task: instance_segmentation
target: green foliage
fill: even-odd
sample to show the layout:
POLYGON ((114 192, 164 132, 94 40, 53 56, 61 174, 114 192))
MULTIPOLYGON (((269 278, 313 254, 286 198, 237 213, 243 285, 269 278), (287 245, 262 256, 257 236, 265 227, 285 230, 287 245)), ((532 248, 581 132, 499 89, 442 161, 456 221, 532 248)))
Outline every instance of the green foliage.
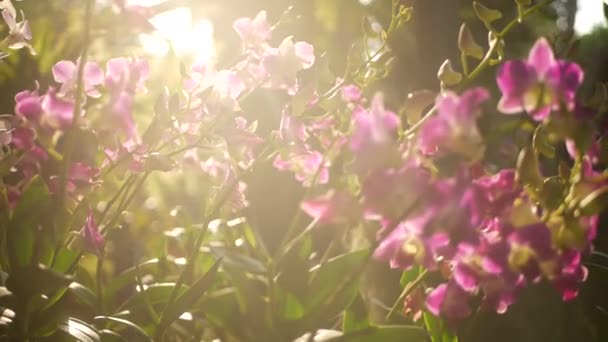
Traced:
MULTIPOLYGON (((376 265, 369 263, 377 243, 374 220, 359 225, 311 223, 307 229, 298 207, 301 202, 334 185, 334 175, 347 169, 351 158, 331 149, 330 184, 304 189, 264 169, 277 155, 277 136, 266 135, 265 147, 249 166, 222 149, 229 145, 221 126, 237 117, 249 120, 248 127, 235 138, 246 140, 257 129, 262 135, 278 127, 283 106, 299 121, 330 117, 344 133, 352 130, 350 109, 368 105, 365 100, 345 104, 341 90, 345 84, 357 85, 368 99, 379 89, 388 88, 387 105, 396 109, 406 130, 399 130, 404 153, 412 153, 416 129, 433 115, 437 91, 452 90, 459 93, 473 82, 483 83, 484 72, 502 60, 505 48, 512 49, 504 37, 518 22, 504 20, 517 10, 520 21, 532 13, 536 3, 520 0, 508 4, 473 1, 467 22, 456 32, 461 20, 454 4, 444 5, 458 24, 449 30, 438 25, 432 29, 450 34, 442 44, 416 34, 429 14, 397 1, 307 1, 301 0, 277 18, 284 2, 267 3, 275 40, 283 31, 315 41, 316 59, 314 66, 296 75, 300 86, 293 96, 257 85, 236 99, 237 110, 218 100, 217 84, 193 96, 178 85, 193 73, 173 50, 166 58, 152 61, 155 72, 148 81, 148 91, 134 103, 135 122, 143 144, 133 151, 109 121, 118 121, 107 99, 116 95, 104 89, 101 99, 88 98, 76 125, 60 132, 37 131, 31 144, 49 148, 43 167, 31 164, 31 174, 20 179, 13 166, 32 156, 14 150, 0 151, 0 312, 0 340, 103 341, 292 341, 315 335, 314 341, 398 341, 469 342, 463 333, 423 308, 422 321, 412 322, 397 313, 411 290, 425 291, 444 275, 417 265, 400 275, 402 293, 375 293, 369 283, 397 282, 398 271, 387 271, 376 279, 366 279, 376 265), (426 56, 420 45, 450 46, 451 55, 436 54, 444 63, 427 75, 433 88, 410 92, 406 79, 420 77, 417 63, 407 63, 408 54, 426 56), (262 188, 260 213, 233 205, 241 182, 262 188), (94 255, 87 250, 85 218, 89 209, 105 245, 94 255), (101 167, 93 182, 80 174, 70 180, 68 161, 101 167), (205 162, 226 155, 237 166, 228 172, 205 162), (55 191, 62 181, 74 182, 74 192, 55 191), (399 298, 391 310, 380 297, 399 298), (186 126, 192 115, 200 121, 194 130, 186 126), (256 177, 270 179, 271 186, 256 185, 256 177), (214 105, 210 113, 190 104, 214 105), (107 157, 116 150, 125 153, 114 159, 107 157), (398 86, 389 84, 391 78, 401 79, 398 86), (400 73, 403 66, 409 68, 407 77, 400 73), (452 64, 460 53, 461 65, 452 64), (12 188, 21 190, 16 198, 12 188), (276 218, 283 215, 290 223, 276 218)), ((93 21, 83 21, 83 3, 76 1, 25 1, 22 6, 32 25, 35 56, 14 52, 0 64, 0 80, 9 99, 21 90, 39 88, 41 94, 53 84, 51 68, 61 59, 76 61, 85 45, 88 59, 104 64, 110 57, 143 55, 138 39, 146 39, 146 29, 136 28, 135 13, 95 1, 93 21)), ((529 121, 488 118, 490 133, 502 136, 521 129, 523 138, 510 146, 517 154, 517 181, 525 186, 535 204, 542 206, 547 221, 556 213, 563 216, 555 228, 558 242, 575 249, 585 245, 586 232, 577 221, 603 212, 608 204, 607 187, 587 191, 580 160, 552 165, 546 161, 562 157, 563 150, 555 141, 573 135, 578 149, 585 150, 593 143, 586 130, 567 121, 538 124, 533 132, 529 121)), ((215 16, 219 69, 233 69, 243 78, 256 71, 246 69, 248 56, 235 56, 235 34, 225 34, 232 16, 249 10, 250 3, 212 2, 217 6, 188 1, 170 1, 149 9, 151 14, 183 6, 215 16)), ((359 178, 355 175, 340 181, 360 201, 363 189, 359 178)), ((6 101, 4 112, 15 112, 12 101, 6 101)), ((24 119, 21 114, 14 119, 16 128, 24 119)), ((347 147, 346 139, 330 143, 347 147)))

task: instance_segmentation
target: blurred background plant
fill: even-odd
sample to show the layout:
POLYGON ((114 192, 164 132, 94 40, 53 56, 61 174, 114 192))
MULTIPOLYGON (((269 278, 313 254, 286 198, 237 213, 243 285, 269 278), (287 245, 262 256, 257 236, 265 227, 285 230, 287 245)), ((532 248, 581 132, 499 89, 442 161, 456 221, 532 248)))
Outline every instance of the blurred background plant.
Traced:
MULTIPOLYGON (((362 270, 370 256, 365 229, 346 233, 336 229, 320 229, 284 244, 294 238, 294 228, 306 227, 310 221, 300 213, 300 201, 312 194, 288 173, 273 167, 274 155, 261 148, 250 172, 248 166, 220 181, 209 176, 216 165, 185 164, 187 155, 175 169, 175 160, 163 157, 183 154, 191 143, 202 145, 204 157, 219 157, 210 148, 216 141, 190 141, 178 135, 166 137, 164 118, 180 116, 192 100, 181 95, 182 84, 197 72, 196 66, 230 69, 243 59, 242 40, 231 24, 241 17, 253 18, 263 8, 273 28, 270 44, 277 47, 287 35, 314 45, 316 64, 299 75, 304 86, 293 99, 282 90, 246 86, 251 92, 238 97, 239 111, 273 149, 285 102, 306 111, 316 89, 322 112, 335 110, 334 82, 338 76, 358 85, 368 97, 381 90, 387 107, 397 109, 406 125, 414 125, 442 87, 437 78, 437 70, 447 58, 461 71, 458 31, 464 21, 485 52, 489 47, 486 27, 474 10, 473 1, 293 0, 221 1, 165 0, 101 0, 93 2, 89 22, 84 15, 84 0, 25 0, 14 3, 30 22, 34 55, 27 49, 12 51, 0 64, 0 86, 3 94, 2 113, 14 113, 13 96, 23 90, 54 86, 53 67, 60 60, 77 61, 86 45, 88 60, 102 64, 116 56, 146 57, 151 72, 132 112, 144 143, 164 153, 146 155, 142 173, 135 173, 120 164, 112 173, 102 170, 103 182, 72 213, 69 230, 77 233, 88 215, 85 207, 91 206, 104 234, 104 252, 82 253, 68 243, 47 257, 42 246, 29 246, 40 261, 51 259, 43 269, 29 265, 16 271, 3 264, 5 286, 0 298, 4 313, 2 324, 7 330, 20 326, 20 334, 6 333, 5 338, 104 340, 197 340, 288 341, 326 329, 343 330, 348 341, 424 341, 428 335, 403 314, 386 315, 408 281, 402 272, 375 261, 362 270), (248 206, 241 209, 223 190, 239 186, 237 179, 246 182, 248 206), (412 103, 412 91, 430 98, 419 110, 412 103), (18 311, 30 313, 27 323, 14 318, 18 311), (217 204, 231 202, 228 209, 217 204)), ((591 272, 577 299, 566 303, 545 283, 528 287, 506 314, 481 313, 468 320, 458 333, 461 341, 602 341, 608 338, 608 298, 604 295, 608 280, 608 237, 601 217, 594 252, 584 260, 591 272)), ((581 91, 585 98, 601 97, 608 79, 608 44, 604 2, 597 0, 558 0, 530 14, 504 37, 504 59, 522 59, 539 36, 548 37, 558 57, 578 62, 587 73, 581 91)), ((504 150, 504 139, 522 139, 535 128, 492 112, 479 123, 486 145, 485 157, 498 168, 513 166, 519 150, 504 150)), ((101 142, 115 139, 118 132, 101 124, 94 135, 75 134, 74 160, 100 163, 101 142)), ((502 14, 492 25, 504 27, 519 14, 514 1, 490 0, 480 2, 502 14)), ((495 103, 500 94, 495 82, 497 60, 476 75, 475 84, 489 88, 495 103)), ((30 186, 33 202, 49 200, 35 181, 30 186)), ((35 213, 41 222, 57 220, 59 215, 49 209, 35 213)), ((425 316, 425 329, 443 324, 425 316)), ((99 104, 92 100, 90 112, 103 116, 99 104)), ((447 333, 436 341, 453 341, 457 338, 447 333)), ((68 242, 82 243, 74 232, 68 242)), ((61 166, 52 165, 44 171, 52 173, 61 166)), ((65 154, 59 139, 56 154, 65 154)), ((564 146, 555 152, 566 159, 564 146)))

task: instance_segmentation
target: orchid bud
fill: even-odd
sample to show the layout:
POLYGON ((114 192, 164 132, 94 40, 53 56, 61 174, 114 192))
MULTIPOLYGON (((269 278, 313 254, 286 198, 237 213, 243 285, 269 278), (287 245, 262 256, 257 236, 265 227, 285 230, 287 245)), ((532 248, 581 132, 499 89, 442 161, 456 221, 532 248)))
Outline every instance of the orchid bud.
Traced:
POLYGON ((475 12, 478 18, 483 22, 485 26, 489 28, 491 23, 501 18, 502 14, 499 10, 489 8, 482 4, 474 0, 473 7, 475 12))
POLYGON ((466 55, 478 59, 483 59, 483 50, 481 46, 475 41, 473 36, 471 32, 466 23, 463 23, 460 28, 458 40, 458 45, 461 52, 466 55))
POLYGON ((451 63, 448 58, 441 66, 438 71, 437 78, 443 83, 448 86, 458 84, 462 79, 462 74, 453 70, 451 63))

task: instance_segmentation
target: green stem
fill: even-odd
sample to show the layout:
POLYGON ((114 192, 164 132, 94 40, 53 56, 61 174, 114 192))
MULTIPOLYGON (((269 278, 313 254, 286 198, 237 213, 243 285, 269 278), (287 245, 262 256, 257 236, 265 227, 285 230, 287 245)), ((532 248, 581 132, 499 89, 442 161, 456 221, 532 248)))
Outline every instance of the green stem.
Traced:
MULTIPOLYGON (((82 110, 84 86, 83 82, 84 74, 84 67, 87 61, 88 51, 90 45, 91 35, 91 27, 93 6, 94 0, 86 0, 85 5, 85 11, 83 24, 84 30, 83 46, 79 60, 77 71, 76 80, 75 103, 73 113, 72 121, 70 126, 66 132, 66 139, 65 150, 63 156, 63 160, 62 171, 60 175, 58 205, 60 217, 64 216, 64 209, 66 202, 66 186, 76 142, 74 135, 74 131, 78 123, 78 119, 82 110)), ((62 218, 60 224, 64 224, 65 218, 62 218)))
POLYGON ((403 291, 393 305, 384 320, 390 319, 395 312, 400 303, 414 290, 421 284, 428 272, 428 270, 424 270, 415 280, 411 282, 406 285, 403 291))
POLYGON ((461 63, 465 77, 469 75, 469 67, 468 62, 467 55, 463 53, 461 53, 461 63))
POLYGON ((145 181, 150 174, 150 171, 146 172, 135 186, 135 188, 128 196, 124 196, 119 205, 113 217, 106 226, 105 225, 101 231, 102 232, 114 226, 118 220, 121 214, 129 205, 142 187, 145 181))
MULTIPOLYGON (((209 222, 218 215, 221 209, 228 199, 238 184, 242 176, 245 172, 236 176, 232 183, 227 186, 215 203, 211 211, 205 218, 203 221, 202 228, 197 237, 187 259, 187 263, 180 273, 175 285, 172 290, 168 301, 167 302, 161 315, 160 321, 162 321, 166 314, 167 310, 173 303, 176 299, 178 291, 184 283, 187 274, 189 274, 199 253, 205 236, 208 229, 209 222)), ((269 146, 266 146, 259 155, 251 166, 246 171, 253 170, 258 163, 262 160, 269 146)), ((162 341, 167 326, 159 326, 155 334, 155 340, 162 341)))
POLYGON ((146 309, 152 318, 155 325, 156 325, 160 322, 160 318, 157 313, 154 309, 151 303, 147 292, 145 291, 139 266, 138 258, 134 258, 135 261, 136 280, 143 297, 146 305, 146 309))
POLYGON ((128 190, 135 181, 136 180, 136 176, 134 175, 130 175, 127 179, 122 185, 110 201, 108 201, 103 211, 97 219, 97 222, 100 224, 103 220, 109 211, 119 198, 122 194, 128 192, 128 190))
MULTIPOLYGON (((501 31, 497 33, 497 38, 491 46, 482 60, 475 68, 463 81, 460 86, 461 87, 468 84, 479 76, 480 73, 488 66, 492 56, 496 51, 499 45, 500 40, 505 36, 520 22, 519 18, 515 18, 506 25, 501 31)), ((414 133, 428 120, 436 110, 436 106, 433 106, 425 115, 405 132, 404 136, 408 137, 414 133)), ((521 17, 522 19, 534 13, 541 8, 551 3, 556 0, 546 0, 529 8, 522 13, 521 17)))
POLYGON ((101 314, 105 312, 104 308, 103 287, 103 267, 104 257, 103 252, 98 255, 96 270, 96 286, 98 305, 98 309, 101 314))
MULTIPOLYGON (((327 149, 326 155, 324 154, 321 162, 315 171, 315 173, 313 176, 309 187, 307 187, 302 197, 304 199, 310 196, 313 187, 316 183, 325 163, 328 161, 327 154, 331 153, 333 147, 337 140, 333 140, 327 149)), ((290 223, 281 243, 280 246, 290 243, 291 237, 294 233, 298 223, 302 215, 302 210, 298 208, 290 223)), ((314 224, 317 223, 313 220, 314 224)), ((281 250, 279 247, 279 251, 281 250)))

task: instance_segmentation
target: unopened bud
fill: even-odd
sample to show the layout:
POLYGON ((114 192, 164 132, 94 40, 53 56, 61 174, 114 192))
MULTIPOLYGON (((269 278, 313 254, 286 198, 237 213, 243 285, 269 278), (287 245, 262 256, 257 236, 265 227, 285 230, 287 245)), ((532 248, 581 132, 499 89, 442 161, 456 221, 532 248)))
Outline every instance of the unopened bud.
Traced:
POLYGON ((453 70, 451 63, 448 59, 442 64, 438 71, 437 78, 443 83, 448 86, 458 84, 462 79, 462 74, 453 70))
POLYGON ((460 28, 458 40, 458 45, 461 52, 466 55, 478 59, 483 59, 483 50, 481 46, 475 41, 473 36, 471 32, 466 23, 463 23, 460 28))
POLYGON ((473 7, 475 12, 478 17, 488 28, 492 22, 497 20, 501 18, 502 14, 500 11, 486 7, 486 6, 474 0, 473 7))

